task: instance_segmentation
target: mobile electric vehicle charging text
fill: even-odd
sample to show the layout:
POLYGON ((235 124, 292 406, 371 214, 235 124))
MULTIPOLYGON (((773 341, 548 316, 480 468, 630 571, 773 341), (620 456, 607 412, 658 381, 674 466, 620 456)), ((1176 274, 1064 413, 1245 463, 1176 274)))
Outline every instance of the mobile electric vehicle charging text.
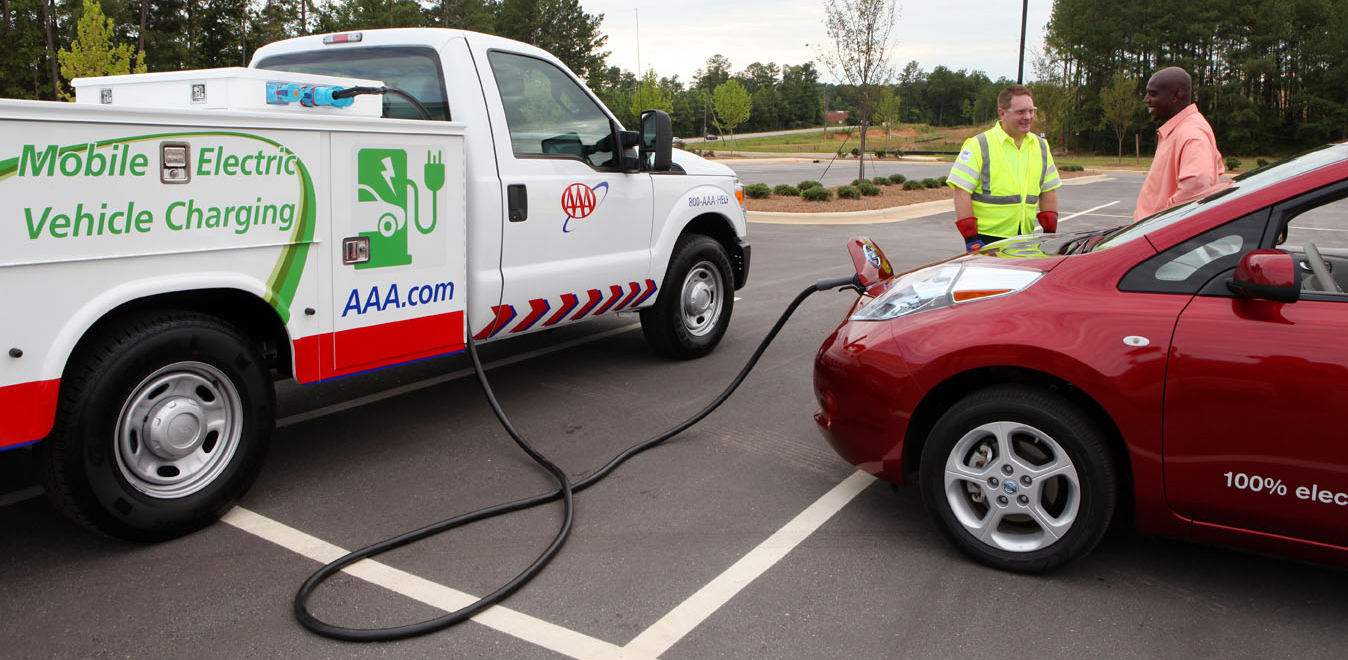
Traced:
MULTIPOLYGON (((471 332, 465 333, 468 352, 481 389, 498 420, 517 446, 557 480, 559 487, 554 491, 473 511, 384 540, 352 552, 324 566, 310 576, 297 591, 293 605, 294 616, 303 626, 320 635, 344 641, 393 641, 435 632, 468 620, 483 610, 501 601, 526 584, 546 566, 560 549, 570 532, 574 517, 574 495, 600 481, 628 459, 658 445, 692 427, 724 403, 743 381, 793 313, 806 298, 818 291, 847 288, 862 292, 873 283, 875 274, 890 275, 893 271, 878 250, 867 250, 860 259, 856 249, 851 249, 857 274, 844 277, 821 279, 797 294, 733 380, 714 400, 693 416, 660 434, 630 447, 580 481, 572 484, 564 472, 519 434, 498 402, 486 376, 471 332), (524 570, 499 588, 457 611, 416 623, 377 629, 361 629, 338 626, 319 620, 307 609, 307 601, 322 582, 351 564, 465 525, 551 502, 560 498, 563 502, 564 514, 556 536, 544 551, 524 570)), ((408 100, 426 120, 431 118, 429 113, 411 94, 389 87, 354 87, 330 94, 336 100, 363 94, 396 94, 408 100)), ((869 239, 857 238, 853 243, 874 247, 869 239)), ((646 143, 643 139, 641 155, 644 159, 646 143)), ((465 323, 471 328, 471 321, 465 316, 465 323)))

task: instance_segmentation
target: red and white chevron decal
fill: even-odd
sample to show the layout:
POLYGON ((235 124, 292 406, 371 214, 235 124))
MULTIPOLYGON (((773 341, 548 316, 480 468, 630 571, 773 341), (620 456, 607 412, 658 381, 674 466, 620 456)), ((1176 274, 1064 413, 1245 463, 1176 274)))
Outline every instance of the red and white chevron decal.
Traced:
POLYGON ((567 292, 556 297, 556 308, 550 298, 537 298, 528 301, 529 312, 521 318, 517 314, 514 305, 508 303, 493 307, 494 321, 473 337, 477 340, 491 338, 509 329, 507 334, 522 333, 538 327, 549 327, 591 316, 598 316, 611 312, 639 307, 656 292, 657 286, 651 278, 641 282, 630 282, 625 285, 615 284, 602 288, 589 289, 584 292, 584 304, 580 294, 567 292))

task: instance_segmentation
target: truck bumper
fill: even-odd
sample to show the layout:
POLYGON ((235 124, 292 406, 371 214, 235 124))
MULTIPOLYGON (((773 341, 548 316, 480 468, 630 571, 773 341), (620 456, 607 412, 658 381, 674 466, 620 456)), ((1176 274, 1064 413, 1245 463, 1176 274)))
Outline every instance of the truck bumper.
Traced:
POLYGON ((751 251, 751 246, 747 241, 739 240, 735 250, 731 255, 731 259, 734 281, 734 289, 738 290, 745 286, 749 272, 751 251))

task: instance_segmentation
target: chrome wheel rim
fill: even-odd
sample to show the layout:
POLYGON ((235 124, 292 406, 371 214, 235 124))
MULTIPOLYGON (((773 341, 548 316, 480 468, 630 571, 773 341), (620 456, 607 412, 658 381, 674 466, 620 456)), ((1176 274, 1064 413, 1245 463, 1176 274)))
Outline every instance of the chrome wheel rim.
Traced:
POLYGON ((219 369, 201 362, 180 362, 159 369, 141 381, 126 400, 118 416, 115 442, 117 463, 122 475, 137 490, 152 497, 167 499, 186 497, 210 485, 229 464, 239 445, 242 432, 242 403, 237 388, 219 369))
POLYGON ((1043 431, 1022 423, 1001 421, 981 425, 969 431, 957 442, 947 458, 944 473, 944 490, 952 513, 961 526, 981 543, 1004 551, 1022 553, 1037 551, 1052 545, 1069 531, 1076 519, 1081 499, 1081 483, 1076 467, 1061 446, 1043 431))
POLYGON ((690 335, 699 337, 708 334, 715 327, 724 303, 724 285, 720 273, 711 263, 703 261, 696 264, 689 272, 683 282, 680 299, 680 313, 684 327, 690 335))

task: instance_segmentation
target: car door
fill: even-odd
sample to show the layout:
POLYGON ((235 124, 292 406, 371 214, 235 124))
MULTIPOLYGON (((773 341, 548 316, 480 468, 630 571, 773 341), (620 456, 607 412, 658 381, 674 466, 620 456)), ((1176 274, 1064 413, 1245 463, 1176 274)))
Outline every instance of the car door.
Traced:
POLYGON ((501 269, 503 292, 495 323, 475 334, 479 339, 529 331, 629 307, 644 289, 650 262, 652 184, 649 174, 624 171, 620 129, 598 102, 569 74, 548 59, 499 49, 486 50, 486 95, 496 140, 497 159, 507 211, 502 221, 501 269))
MULTIPOLYGON (((1292 303, 1238 298, 1224 291, 1229 272, 1216 276, 1178 317, 1167 370, 1164 418, 1164 461, 1167 498, 1175 512, 1202 523, 1348 546, 1348 432, 1342 418, 1348 407, 1348 296, 1315 279, 1306 254, 1315 245, 1344 287, 1348 282, 1348 202, 1339 200, 1348 194, 1348 186, 1338 184, 1271 207, 1260 239, 1261 247, 1278 247, 1294 254, 1304 275, 1301 299, 1292 303)), ((1195 249, 1221 250, 1221 236, 1212 235, 1209 245, 1197 245, 1195 249)), ((1242 253, 1256 246, 1227 241, 1224 247, 1242 253)))

